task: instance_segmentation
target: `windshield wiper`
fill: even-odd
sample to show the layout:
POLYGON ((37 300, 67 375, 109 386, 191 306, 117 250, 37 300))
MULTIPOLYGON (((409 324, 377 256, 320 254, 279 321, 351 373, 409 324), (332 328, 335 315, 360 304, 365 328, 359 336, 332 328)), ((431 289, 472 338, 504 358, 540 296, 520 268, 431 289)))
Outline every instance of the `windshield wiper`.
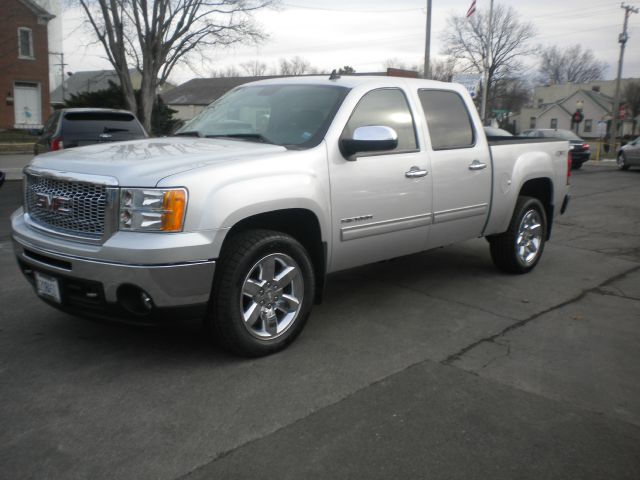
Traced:
POLYGON ((186 131, 182 132, 179 132, 174 134, 174 136, 186 136, 201 137, 200 132, 196 131, 186 131))
POLYGON ((262 143, 267 143, 271 144, 274 143, 262 135, 258 133, 231 133, 229 134, 220 134, 206 135, 206 138, 235 138, 242 139, 255 140, 262 143))

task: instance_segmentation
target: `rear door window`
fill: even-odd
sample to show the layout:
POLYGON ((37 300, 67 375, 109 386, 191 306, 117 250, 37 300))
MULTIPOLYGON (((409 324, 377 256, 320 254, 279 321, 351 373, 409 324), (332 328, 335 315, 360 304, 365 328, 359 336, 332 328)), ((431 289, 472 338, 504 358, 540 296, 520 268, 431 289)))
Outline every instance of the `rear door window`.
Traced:
POLYGON ((426 119, 433 150, 442 150, 468 148, 475 145, 475 137, 473 125, 469 113, 461 96, 454 91, 434 90, 419 90, 418 93, 426 119))
POLYGON ((57 129, 59 116, 60 116, 60 111, 55 111, 57 112, 52 113, 48 120, 43 129, 43 134, 50 137, 54 135, 57 129))

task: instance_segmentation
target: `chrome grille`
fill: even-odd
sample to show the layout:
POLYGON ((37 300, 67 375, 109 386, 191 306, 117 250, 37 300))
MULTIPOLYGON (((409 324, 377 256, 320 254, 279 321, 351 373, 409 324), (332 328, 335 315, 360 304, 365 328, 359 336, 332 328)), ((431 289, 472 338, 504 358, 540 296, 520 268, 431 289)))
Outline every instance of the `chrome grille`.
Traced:
POLYGON ((107 188, 103 185, 57 179, 44 176, 27 174, 26 179, 25 201, 27 210, 32 221, 45 227, 61 233, 66 234, 96 239, 103 235, 105 228, 105 213, 107 202, 107 188))

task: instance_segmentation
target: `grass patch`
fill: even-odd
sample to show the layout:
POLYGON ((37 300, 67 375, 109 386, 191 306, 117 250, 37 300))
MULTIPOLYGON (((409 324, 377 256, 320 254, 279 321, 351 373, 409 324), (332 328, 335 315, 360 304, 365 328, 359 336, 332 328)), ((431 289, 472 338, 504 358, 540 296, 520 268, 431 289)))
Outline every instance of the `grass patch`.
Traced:
POLYGON ((3 131, 0 131, 0 143, 35 143, 37 136, 29 134, 29 131, 23 130, 7 130, 3 131))

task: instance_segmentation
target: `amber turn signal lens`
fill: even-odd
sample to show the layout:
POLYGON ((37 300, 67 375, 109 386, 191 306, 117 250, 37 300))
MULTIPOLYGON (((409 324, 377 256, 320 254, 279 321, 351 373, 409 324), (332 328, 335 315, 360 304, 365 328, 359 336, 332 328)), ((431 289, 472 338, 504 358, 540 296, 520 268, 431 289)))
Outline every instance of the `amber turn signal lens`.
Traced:
POLYGON ((184 217, 186 206, 186 191, 181 189, 177 189, 175 190, 169 190, 164 193, 163 205, 162 209, 164 212, 162 216, 162 225, 161 230, 165 232, 176 232, 181 231, 183 227, 184 217))

